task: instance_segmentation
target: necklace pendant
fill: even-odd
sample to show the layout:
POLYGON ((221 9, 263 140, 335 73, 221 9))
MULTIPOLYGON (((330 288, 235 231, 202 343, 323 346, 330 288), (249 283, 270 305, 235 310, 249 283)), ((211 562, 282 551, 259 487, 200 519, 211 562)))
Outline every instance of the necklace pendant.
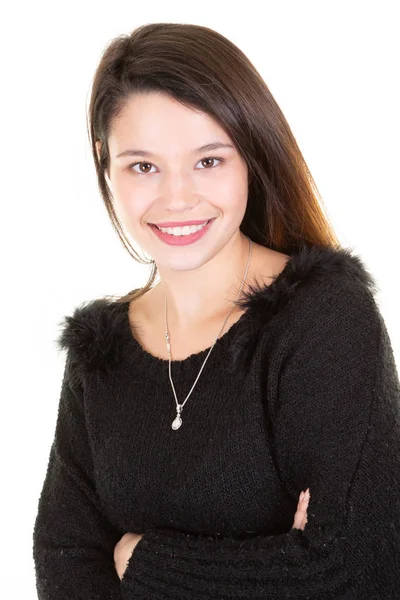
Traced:
POLYGON ((178 404, 177 409, 177 415, 173 422, 172 423, 172 429, 176 430, 180 428, 182 424, 182 420, 180 416, 182 409, 182 405, 178 404))
POLYGON ((175 430, 179 429, 180 428, 182 424, 182 420, 179 415, 174 419, 174 420, 172 423, 172 429, 175 430))

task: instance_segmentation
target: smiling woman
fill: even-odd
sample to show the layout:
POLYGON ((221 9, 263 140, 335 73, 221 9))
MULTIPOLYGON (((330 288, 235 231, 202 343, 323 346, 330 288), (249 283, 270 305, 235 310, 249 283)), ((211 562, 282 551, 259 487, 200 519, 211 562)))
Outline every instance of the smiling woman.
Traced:
MULTIPOLYGON (((246 210, 248 191, 247 164, 225 130, 208 114, 188 107, 167 94, 153 91, 136 93, 129 98, 111 127, 108 139, 109 165, 105 172, 106 183, 112 194, 116 211, 122 218, 126 230, 153 259, 164 280, 169 269, 191 271, 220 252, 228 240, 235 239, 246 210), (168 247, 185 246, 185 252, 168 251, 168 247), (147 150, 131 149, 134 145, 147 150), (218 151, 218 156, 210 154, 218 151)), ((100 158, 102 149, 102 141, 97 141, 96 147, 100 158)))
MULTIPOLYGON (((166 274, 164 269, 192 270, 226 247, 226 256, 244 255, 246 251, 243 235, 249 236, 256 245, 254 254, 261 258, 266 276, 270 276, 280 261, 277 252, 287 256, 302 243, 339 247, 339 242, 322 208, 318 190, 286 120, 264 81, 246 56, 224 36, 206 27, 168 23, 156 23, 140 27, 130 34, 117 37, 108 45, 94 76, 88 118, 88 126, 100 191, 113 225, 123 245, 136 261, 147 263, 132 246, 132 237, 150 258, 151 274, 146 285, 123 296, 120 300, 139 298, 151 289, 158 275, 166 274), (171 227, 214 218, 209 235, 187 239, 182 253, 173 251, 176 240, 168 244, 170 237, 159 238, 147 224, 170 223, 171 227)), ((177 313, 170 297, 171 314, 177 313)), ((188 319, 199 313, 199 307, 188 319)))
POLYGON ((100 193, 119 238, 134 259, 143 262, 130 243, 132 239, 151 257, 152 272, 146 285, 117 298, 99 297, 67 315, 58 342, 67 353, 56 427, 34 529, 34 556, 39 600, 213 600, 217 598, 279 600, 394 600, 400 598, 400 385, 388 332, 374 297, 377 285, 360 258, 341 246, 322 209, 316 187, 287 122, 267 86, 247 57, 229 40, 209 28, 188 24, 154 23, 114 39, 105 50, 94 77, 89 112, 89 133, 100 193))

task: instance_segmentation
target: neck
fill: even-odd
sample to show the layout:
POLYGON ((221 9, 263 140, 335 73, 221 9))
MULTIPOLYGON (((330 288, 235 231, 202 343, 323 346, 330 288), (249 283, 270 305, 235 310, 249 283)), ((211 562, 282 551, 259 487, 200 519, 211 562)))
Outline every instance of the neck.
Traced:
POLYGON ((164 300, 166 295, 168 324, 175 330, 189 330, 195 326, 221 318, 232 308, 232 303, 236 298, 244 276, 249 253, 249 241, 239 230, 218 254, 203 264, 199 268, 188 271, 168 270, 158 267, 161 279, 157 287, 159 294, 159 301, 164 309, 164 300))

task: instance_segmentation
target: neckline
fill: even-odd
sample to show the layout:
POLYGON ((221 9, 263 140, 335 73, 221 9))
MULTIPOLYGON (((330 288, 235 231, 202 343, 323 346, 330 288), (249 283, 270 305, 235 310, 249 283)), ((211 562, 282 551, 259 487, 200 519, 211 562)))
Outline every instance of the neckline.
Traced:
MULTIPOLYGON (((281 280, 285 279, 292 266, 294 259, 294 252, 289 257, 281 271, 273 277, 270 283, 249 285, 248 289, 242 293, 241 297, 237 303, 237 307, 246 308, 240 316, 216 341, 211 354, 221 354, 225 348, 231 344, 235 336, 252 317, 254 306, 253 300, 261 293, 265 293, 265 291, 272 292, 280 285, 281 280)), ((132 349, 146 358, 149 364, 163 366, 168 365, 169 360, 156 356, 147 350, 143 348, 133 334, 129 319, 129 311, 130 301, 122 302, 123 310, 123 324, 128 341, 128 351, 132 349)), ((212 345, 198 352, 193 353, 182 359, 171 359, 171 365, 178 369, 181 368, 191 367, 192 365, 205 359, 212 345)))
MULTIPOLYGON (((124 318, 123 322, 128 339, 128 349, 133 348, 150 362, 161 365, 168 365, 169 360, 154 355, 143 347, 133 334, 129 319, 129 301, 123 303, 124 311, 124 318)), ((249 311, 245 310, 240 316, 216 341, 211 354, 217 354, 220 348, 224 347, 231 342, 236 332, 248 316, 249 311)), ((189 366, 193 363, 201 360, 206 357, 212 346, 211 345, 206 348, 198 352, 194 352, 183 359, 171 359, 171 365, 177 367, 182 367, 189 366)))

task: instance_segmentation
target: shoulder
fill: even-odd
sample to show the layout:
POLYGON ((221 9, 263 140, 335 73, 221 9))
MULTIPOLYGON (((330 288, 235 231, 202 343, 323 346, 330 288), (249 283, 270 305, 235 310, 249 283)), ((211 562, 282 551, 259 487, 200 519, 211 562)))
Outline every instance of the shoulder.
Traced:
POLYGON ((123 345, 122 340, 125 331, 124 324, 126 317, 126 305, 116 302, 109 297, 102 297, 80 303, 69 315, 65 315, 59 324, 62 328, 56 340, 57 348, 67 351, 67 360, 77 373, 78 378, 83 377, 84 373, 113 366, 119 361, 123 345))
POLYGON ((376 280, 361 257, 350 248, 342 247, 338 248, 313 245, 309 246, 303 244, 290 254, 283 267, 269 285, 255 284, 244 294, 240 304, 249 309, 263 321, 267 317, 296 300, 299 307, 310 308, 325 300, 329 302, 330 294, 336 290, 336 294, 340 293, 355 297, 373 300, 379 288, 376 280))
POLYGON ((279 324, 280 335, 296 343, 309 335, 311 330, 317 331, 331 327, 337 330, 346 320, 361 330, 365 327, 377 329, 382 319, 375 297, 379 289, 376 280, 361 257, 351 248, 341 247, 337 248, 303 244, 292 252, 283 268, 269 284, 254 284, 244 293, 239 303, 241 307, 249 311, 249 326, 241 331, 237 338, 233 352, 235 356, 235 366, 240 362, 245 362, 253 354, 261 335, 265 332, 269 335, 272 322, 279 324))
POLYGON ((325 248, 316 246, 308 248, 302 247, 292 261, 289 277, 289 293, 295 283, 300 287, 293 306, 297 313, 304 314, 304 318, 309 320, 308 326, 315 324, 323 319, 334 322, 335 318, 352 319, 364 324, 380 320, 380 313, 376 298, 377 293, 380 289, 376 279, 361 256, 352 249, 344 247, 337 249, 329 247, 325 248))

